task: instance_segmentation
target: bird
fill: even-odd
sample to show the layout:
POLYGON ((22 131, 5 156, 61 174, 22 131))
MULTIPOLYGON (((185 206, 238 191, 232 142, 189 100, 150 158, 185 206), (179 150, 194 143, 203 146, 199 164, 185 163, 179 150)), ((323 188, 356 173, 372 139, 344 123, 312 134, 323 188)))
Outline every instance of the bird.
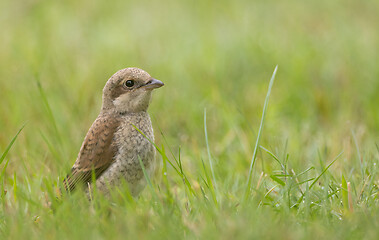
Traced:
POLYGON ((109 196, 112 189, 126 182, 130 192, 133 197, 137 197, 144 188, 146 184, 146 180, 142 169, 141 162, 142 162, 147 173, 150 175, 154 172, 156 164, 156 151, 154 145, 154 135, 151 120, 147 110, 151 101, 153 90, 164 86, 163 82, 152 77, 144 70, 134 67, 129 67, 118 71, 110 77, 103 88, 102 99, 102 106, 99 114, 88 131, 82 144, 76 160, 72 167, 70 172, 63 181, 63 185, 66 191, 70 192, 79 187, 83 188, 88 192, 95 186, 98 191, 109 196), (94 174, 95 180, 92 179, 94 174))

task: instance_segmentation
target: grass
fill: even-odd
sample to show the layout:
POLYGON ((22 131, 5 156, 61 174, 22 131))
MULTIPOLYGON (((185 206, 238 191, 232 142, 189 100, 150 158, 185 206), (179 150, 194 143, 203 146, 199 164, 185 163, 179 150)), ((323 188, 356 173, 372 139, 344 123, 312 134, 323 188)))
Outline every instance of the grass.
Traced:
POLYGON ((62 2, 42 0, 23 2, 5 0, 0 3, 2 37, 0 41, 0 173, 0 239, 109 239, 254 238, 307 239, 311 238, 346 239, 377 239, 379 223, 379 156, 378 133, 379 72, 377 67, 379 46, 378 17, 379 4, 375 1, 356 2, 336 1, 203 1, 199 2, 166 0, 162 2, 141 1, 137 2, 115 1, 111 4, 103 2, 77 1, 62 2), (56 188, 72 165, 86 132, 98 113, 101 103, 101 91, 106 80, 116 71, 127 66, 138 66, 166 84, 155 92, 149 110, 154 127, 160 169, 138 199, 133 199, 125 187, 115 188, 109 201, 95 191, 90 202, 82 191, 56 198, 56 188), (279 66, 271 91, 269 79, 275 65, 279 66), (265 96, 270 96, 270 105, 265 105, 265 96))

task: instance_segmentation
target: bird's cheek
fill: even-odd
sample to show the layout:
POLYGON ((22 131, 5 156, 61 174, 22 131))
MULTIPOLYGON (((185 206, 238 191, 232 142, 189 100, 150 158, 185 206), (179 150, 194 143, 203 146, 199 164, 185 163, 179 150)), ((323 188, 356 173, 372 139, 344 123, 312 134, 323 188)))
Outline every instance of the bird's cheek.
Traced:
POLYGON ((114 100, 113 102, 116 107, 120 106, 124 106, 130 102, 130 98, 129 94, 123 94, 121 95, 114 100))

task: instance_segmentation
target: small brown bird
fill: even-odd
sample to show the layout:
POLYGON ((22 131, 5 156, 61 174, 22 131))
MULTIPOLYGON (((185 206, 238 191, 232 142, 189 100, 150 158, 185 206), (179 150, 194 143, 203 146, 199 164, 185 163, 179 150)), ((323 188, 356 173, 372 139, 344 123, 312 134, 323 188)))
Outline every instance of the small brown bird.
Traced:
POLYGON ((97 190, 107 195, 110 189, 124 181, 128 184, 130 191, 133 196, 138 196, 146 184, 145 178, 140 163, 141 159, 147 172, 151 174, 154 170, 155 166, 155 149, 153 145, 150 141, 154 142, 154 136, 151 121, 147 111, 151 98, 152 90, 164 86, 162 82, 153 78, 146 71, 136 68, 126 68, 115 73, 107 82, 103 90, 102 103, 102 107, 100 113, 90 128, 85 138, 78 155, 77 159, 72 168, 70 173, 63 181, 65 187, 67 191, 71 191, 80 185, 83 186, 91 184, 93 171, 96 178, 96 186, 97 190), (144 136, 136 129, 138 129, 146 136, 144 136))

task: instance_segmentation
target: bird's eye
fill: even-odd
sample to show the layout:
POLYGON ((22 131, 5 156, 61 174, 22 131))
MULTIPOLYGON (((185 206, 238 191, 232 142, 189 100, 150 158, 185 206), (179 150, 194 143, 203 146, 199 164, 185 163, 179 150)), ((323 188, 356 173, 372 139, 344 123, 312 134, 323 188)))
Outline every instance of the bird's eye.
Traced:
POLYGON ((128 80, 123 84, 127 87, 130 88, 134 86, 134 81, 132 80, 128 80))

